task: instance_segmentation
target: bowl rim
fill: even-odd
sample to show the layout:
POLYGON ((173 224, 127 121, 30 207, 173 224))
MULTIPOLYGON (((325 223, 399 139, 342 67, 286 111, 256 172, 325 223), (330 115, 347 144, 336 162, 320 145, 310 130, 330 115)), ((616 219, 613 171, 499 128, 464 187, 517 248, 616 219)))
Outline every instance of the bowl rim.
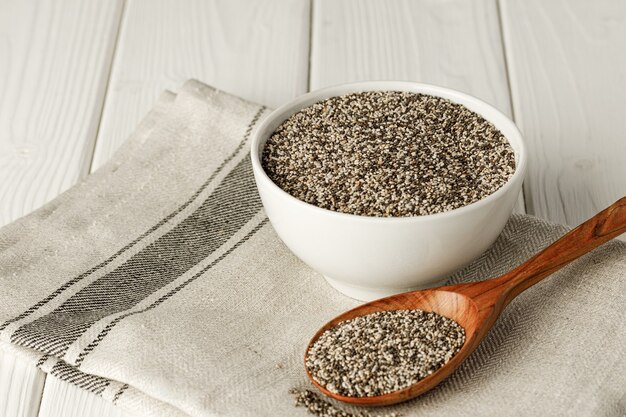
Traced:
POLYGON ((387 222, 391 223, 400 222, 421 222, 458 216, 469 212, 478 210, 503 196, 519 181, 523 182, 527 163, 527 150, 521 132, 512 119, 490 104, 469 94, 452 89, 435 85, 410 81, 372 80, 339 84, 319 89, 303 94, 273 110, 255 129, 252 136, 250 153, 253 170, 258 188, 261 182, 272 192, 282 197, 304 209, 320 215, 324 215, 347 220, 366 222, 387 222), (417 216, 387 217, 367 216, 340 212, 316 206, 301 200, 284 191, 271 180, 263 168, 260 159, 260 141, 272 134, 260 135, 284 113, 280 123, 298 111, 328 98, 341 95, 368 91, 406 91, 432 95, 445 98, 467 107, 465 101, 492 113, 489 118, 474 109, 470 109, 495 125, 494 119, 498 119, 498 124, 507 126, 510 131, 505 137, 511 145, 516 155, 516 165, 514 173, 499 189, 485 197, 473 203, 444 212, 417 216))

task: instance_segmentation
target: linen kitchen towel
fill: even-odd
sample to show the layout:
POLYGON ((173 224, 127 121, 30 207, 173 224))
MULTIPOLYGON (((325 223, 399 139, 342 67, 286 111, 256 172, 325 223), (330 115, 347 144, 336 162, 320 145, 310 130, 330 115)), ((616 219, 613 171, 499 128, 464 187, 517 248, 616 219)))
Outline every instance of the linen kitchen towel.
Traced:
MULTIPOLYGON (((106 166, 38 211, 0 230, 0 347, 27 359, 46 372, 115 403, 137 416, 305 416, 308 411, 295 407, 288 390, 310 388, 303 367, 303 353, 310 336, 331 317, 358 304, 330 288, 320 276, 294 257, 276 236, 266 218, 256 191, 249 159, 249 142, 252 131, 269 110, 190 80, 176 96, 167 92, 131 137, 106 166)), ((506 310, 482 345, 454 375, 428 394, 404 404, 371 411, 372 415, 399 412, 405 416, 508 415, 622 416, 626 414, 626 245, 616 240, 583 257, 518 297, 506 310)), ((514 215, 493 248, 449 281, 456 282, 488 278, 507 271, 562 235, 567 229, 528 216, 514 215)))

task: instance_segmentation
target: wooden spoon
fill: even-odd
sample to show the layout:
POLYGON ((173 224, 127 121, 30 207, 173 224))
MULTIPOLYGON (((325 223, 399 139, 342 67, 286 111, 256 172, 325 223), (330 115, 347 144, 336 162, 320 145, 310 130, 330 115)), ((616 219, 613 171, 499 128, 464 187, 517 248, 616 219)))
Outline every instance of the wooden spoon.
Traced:
POLYGON ((418 309, 434 312, 454 320, 464 328, 466 337, 465 343, 457 354, 447 363, 432 374, 405 389, 378 396, 366 397, 351 397, 339 395, 329 391, 315 381, 307 369, 307 374, 315 386, 329 397, 352 404, 368 406, 380 406, 393 404, 413 398, 433 388, 451 374, 477 347, 508 303, 525 290, 572 261, 626 231, 626 196, 571 231, 527 261, 504 275, 488 280, 441 287, 399 294, 370 302, 342 314, 327 323, 312 338, 305 354, 305 359, 311 346, 324 331, 346 320, 380 311, 411 309, 418 309))

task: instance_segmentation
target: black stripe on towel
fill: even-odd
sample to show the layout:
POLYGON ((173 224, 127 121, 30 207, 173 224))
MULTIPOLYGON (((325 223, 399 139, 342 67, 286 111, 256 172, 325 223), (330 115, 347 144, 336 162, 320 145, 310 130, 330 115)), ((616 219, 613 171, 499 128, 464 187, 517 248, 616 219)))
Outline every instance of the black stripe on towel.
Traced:
POLYGON ((60 361, 55 364, 50 372, 50 374, 64 381, 95 394, 100 395, 110 383, 108 379, 84 373, 68 365, 64 361, 60 361))
POLYGON ((121 396, 129 387, 129 385, 127 384, 123 384, 121 388, 116 392, 112 400, 112 403, 115 404, 121 396))
POLYGON ((17 316, 6 321, 0 325, 0 331, 4 330, 7 326, 14 322, 21 320, 29 316, 71 287, 93 273, 109 264, 122 254, 131 248, 157 230, 191 204, 214 179, 233 158, 239 153, 246 143, 254 127, 263 113, 267 108, 263 105, 257 112, 246 129, 242 140, 232 154, 224 160, 216 170, 189 199, 174 211, 160 221, 134 240, 119 250, 109 258, 63 284, 45 298, 39 301, 17 316))
POLYGON ((207 199, 190 215, 165 234, 133 256, 119 267, 83 288, 50 313, 22 326, 12 334, 11 342, 57 356, 62 356, 70 345, 84 333, 95 322, 108 316, 128 310, 159 289, 172 282, 223 245, 259 212, 261 205, 257 192, 248 155, 230 172, 207 199))
POLYGON ((129 312, 120 316, 107 325, 95 339, 78 355, 76 362, 76 366, 80 366, 87 355, 95 349, 98 345, 117 324, 122 320, 130 316, 143 313, 156 307, 173 296, 192 282, 212 268, 250 238, 269 221, 265 218, 252 230, 242 239, 239 241, 226 252, 188 279, 158 299, 146 308, 137 311, 129 312))

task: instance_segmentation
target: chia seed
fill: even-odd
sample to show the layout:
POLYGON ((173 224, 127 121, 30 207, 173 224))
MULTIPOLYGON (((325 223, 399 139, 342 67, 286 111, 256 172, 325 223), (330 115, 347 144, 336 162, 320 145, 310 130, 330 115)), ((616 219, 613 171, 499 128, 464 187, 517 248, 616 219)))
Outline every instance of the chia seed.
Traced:
POLYGON ((319 207, 340 212, 366 216, 393 217, 426 215, 448 211, 473 203, 495 192, 509 180, 515 171, 514 152, 507 140, 494 125, 464 106, 439 97, 407 92, 381 91, 356 93, 327 99, 297 112, 281 124, 268 140, 262 154, 262 164, 270 179, 282 189, 296 198, 319 207))
POLYGON ((317 394, 310 390, 304 390, 292 389, 290 392, 294 397, 296 401, 295 403, 296 407, 305 407, 310 413, 319 417, 400 417, 401 415, 397 413, 393 413, 382 415, 373 415, 366 411, 359 411, 355 413, 349 412, 341 409, 330 402, 323 399, 317 394))
POLYGON ((446 363, 458 352, 465 342, 465 331, 457 322, 433 312, 427 312, 415 309, 377 312, 342 322, 324 332, 311 346, 306 355, 306 366, 313 379, 331 392, 345 396, 364 397, 383 395, 409 387, 434 372, 446 363))

